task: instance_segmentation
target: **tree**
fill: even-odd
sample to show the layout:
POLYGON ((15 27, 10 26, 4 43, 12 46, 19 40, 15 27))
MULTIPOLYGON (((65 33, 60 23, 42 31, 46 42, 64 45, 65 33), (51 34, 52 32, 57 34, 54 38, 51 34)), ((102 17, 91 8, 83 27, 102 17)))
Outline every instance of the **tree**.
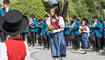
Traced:
POLYGON ((19 10, 25 15, 29 17, 30 14, 34 14, 35 15, 37 19, 43 18, 45 14, 48 14, 45 10, 44 6, 42 2, 42 0, 11 0, 11 8, 19 10))
MULTIPOLYGON (((89 20, 90 21, 91 21, 93 16, 96 15, 98 15, 100 19, 104 20, 102 19, 104 14, 103 9, 105 9, 105 0, 58 0, 60 8, 60 13, 61 11, 60 15, 64 17, 66 17, 66 15, 68 15, 72 17, 74 15, 76 15, 81 18, 84 17, 88 18, 89 20)), ((46 2, 46 3, 42 1, 44 0, 11 0, 11 6, 12 8, 20 10, 22 13, 28 16, 33 13, 34 15, 35 13, 35 15, 39 20, 39 18, 43 18, 44 15, 50 13, 49 10, 50 12, 51 5, 50 4, 46 2)))
MULTIPOLYGON (((89 20, 90 21, 91 21, 93 16, 96 15, 98 15, 101 20, 103 18, 103 14, 101 2, 103 2, 104 1, 105 3, 105 0, 101 1, 103 0, 68 0, 69 3, 68 8, 68 15, 71 16, 76 15, 81 18, 84 17, 88 18, 89 20)), ((104 5, 103 6, 104 8, 104 5)))

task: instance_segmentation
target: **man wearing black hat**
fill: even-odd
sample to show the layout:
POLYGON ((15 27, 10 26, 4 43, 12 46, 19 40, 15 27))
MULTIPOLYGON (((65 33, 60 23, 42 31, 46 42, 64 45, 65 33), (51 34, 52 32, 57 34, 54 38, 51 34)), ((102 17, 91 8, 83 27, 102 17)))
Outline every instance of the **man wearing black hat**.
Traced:
POLYGON ((102 34, 101 36, 102 30, 102 25, 100 21, 100 19, 99 21, 97 16, 94 16, 94 19, 91 23, 90 30, 91 28, 90 38, 93 40, 91 40, 93 44, 93 51, 99 52, 101 48, 101 42, 102 34))
MULTIPOLYGON (((0 18, 4 16, 5 16, 6 13, 11 10, 9 7, 10 1, 8 0, 4 0, 3 3, 3 8, 0 8, 0 18)), ((3 41, 6 39, 6 35, 2 32, 0 32, 2 42, 3 41)))
POLYGON ((50 46, 49 41, 49 36, 50 34, 47 29, 48 29, 48 27, 46 21, 47 21, 49 17, 48 14, 45 14, 44 19, 45 17, 45 22, 44 20, 45 25, 43 25, 47 28, 43 29, 47 32, 45 32, 47 37, 46 40, 45 44, 45 48, 49 49, 49 44, 50 46))
POLYGON ((72 34, 71 32, 72 36, 72 39, 73 49, 78 50, 80 47, 80 35, 79 28, 81 25, 79 18, 78 20, 77 18, 74 14, 73 18, 73 22, 72 20, 70 24, 71 24, 70 32, 71 30, 72 34))
POLYGON ((3 3, 3 8, 0 8, 0 9, 1 14, 0 15, 1 17, 5 15, 5 13, 6 13, 10 10, 11 10, 9 7, 10 1, 8 0, 4 0, 3 3))
POLYGON ((27 60, 29 58, 28 51, 28 47, 26 43, 20 38, 20 34, 24 32, 26 30, 29 23, 29 21, 27 17, 23 15, 22 14, 22 13, 16 10, 12 10, 7 13, 6 14, 3 18, 1 18, 0 26, 0 30, 9 35, 9 38, 5 41, 2 43, 0 43, 0 60, 27 60))
POLYGON ((9 7, 10 1, 8 0, 4 0, 3 3, 3 8, 0 8, 0 17, 6 16, 5 15, 6 13, 11 10, 9 7))
MULTIPOLYGON (((34 14, 31 14, 30 17, 31 18, 31 22, 30 22, 29 29, 30 31, 29 31, 29 34, 31 32, 31 37, 29 38, 29 36, 28 37, 29 39, 32 37, 32 40, 29 42, 30 43, 32 42, 32 45, 34 47, 35 44, 36 43, 36 34, 37 34, 38 30, 37 30, 37 25, 38 25, 38 23, 35 17, 34 14)), ((29 35, 30 35, 30 34, 29 35)))

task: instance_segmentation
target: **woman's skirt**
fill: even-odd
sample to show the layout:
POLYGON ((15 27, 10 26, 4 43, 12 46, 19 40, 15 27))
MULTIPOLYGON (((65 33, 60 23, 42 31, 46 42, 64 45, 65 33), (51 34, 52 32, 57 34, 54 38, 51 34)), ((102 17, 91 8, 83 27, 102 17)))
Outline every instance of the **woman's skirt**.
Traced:
POLYGON ((65 57, 66 55, 66 45, 64 36, 63 32, 59 32, 59 33, 52 34, 50 35, 50 39, 51 51, 53 57, 65 57))
POLYGON ((88 43, 89 45, 88 34, 89 33, 82 33, 82 48, 88 48, 89 47, 88 43))

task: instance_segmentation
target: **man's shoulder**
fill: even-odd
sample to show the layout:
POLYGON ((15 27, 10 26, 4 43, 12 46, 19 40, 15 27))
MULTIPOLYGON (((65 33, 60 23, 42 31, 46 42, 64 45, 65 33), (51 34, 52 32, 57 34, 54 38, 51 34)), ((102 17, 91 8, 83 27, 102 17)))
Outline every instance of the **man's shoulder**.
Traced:
POLYGON ((2 8, 0 8, 0 11, 4 9, 2 8))

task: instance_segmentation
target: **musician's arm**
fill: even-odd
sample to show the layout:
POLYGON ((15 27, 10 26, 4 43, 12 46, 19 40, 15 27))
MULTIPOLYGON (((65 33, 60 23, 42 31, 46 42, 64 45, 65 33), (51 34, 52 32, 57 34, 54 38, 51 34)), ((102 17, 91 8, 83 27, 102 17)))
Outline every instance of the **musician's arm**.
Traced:
POLYGON ((90 29, 96 28, 92 25, 95 23, 91 22, 90 29))
POLYGON ((81 25, 80 22, 77 22, 76 26, 74 26, 72 30, 78 30, 81 25))
POLYGON ((102 25, 101 22, 98 22, 96 26, 98 29, 102 29, 102 25))

